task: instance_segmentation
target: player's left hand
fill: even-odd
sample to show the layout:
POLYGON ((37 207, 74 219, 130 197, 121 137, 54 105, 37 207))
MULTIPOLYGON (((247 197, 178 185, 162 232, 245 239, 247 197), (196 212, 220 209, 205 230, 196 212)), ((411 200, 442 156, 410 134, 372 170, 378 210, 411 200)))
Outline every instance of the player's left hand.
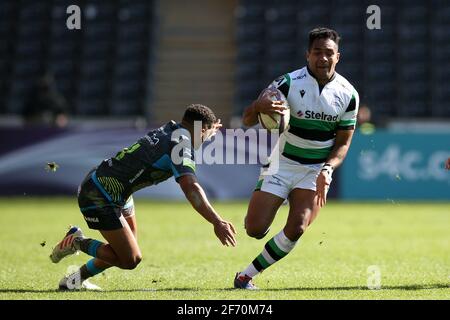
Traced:
POLYGON ((330 186, 331 181, 331 177, 329 177, 329 173, 327 171, 323 170, 319 173, 319 174, 316 181, 316 194, 317 204, 321 207, 323 207, 326 203, 326 198, 329 186, 330 186))
POLYGON ((213 125, 212 127, 213 131, 212 137, 213 136, 219 131, 222 126, 221 119, 218 119, 213 125))
POLYGON ((214 223, 214 230, 216 235, 223 245, 228 246, 236 246, 236 241, 235 237, 236 231, 232 223, 222 220, 221 220, 214 223))
POLYGON ((205 141, 210 139, 215 136, 222 126, 221 119, 218 119, 211 127, 207 132, 207 138, 206 136, 205 141))

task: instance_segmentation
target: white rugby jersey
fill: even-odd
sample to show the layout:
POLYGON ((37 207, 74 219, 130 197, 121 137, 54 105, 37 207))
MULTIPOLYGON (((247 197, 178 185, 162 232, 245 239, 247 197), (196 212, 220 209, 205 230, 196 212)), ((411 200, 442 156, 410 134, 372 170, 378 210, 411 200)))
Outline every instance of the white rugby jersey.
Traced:
POLYGON ((347 80, 336 72, 331 81, 324 86, 320 86, 308 67, 303 68, 284 75, 276 79, 271 85, 277 87, 287 98, 290 108, 290 114, 289 129, 282 133, 280 137, 280 151, 283 156, 304 164, 319 163, 326 161, 334 145, 337 130, 351 130, 355 129, 357 115, 359 104, 359 97, 357 92, 347 80))

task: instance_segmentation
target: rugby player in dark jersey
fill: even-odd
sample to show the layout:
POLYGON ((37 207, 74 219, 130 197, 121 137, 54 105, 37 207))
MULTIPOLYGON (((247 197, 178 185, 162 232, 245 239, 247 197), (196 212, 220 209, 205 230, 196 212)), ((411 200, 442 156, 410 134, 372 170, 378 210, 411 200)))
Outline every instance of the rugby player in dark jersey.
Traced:
POLYGON ((193 149, 197 149, 203 142, 214 135, 221 126, 220 121, 208 107, 196 104, 189 106, 186 110, 181 123, 170 122, 159 128, 151 131, 131 146, 122 150, 113 157, 105 160, 98 166, 88 173, 78 190, 78 201, 80 209, 89 227, 99 231, 107 243, 85 237, 79 227, 72 227, 65 236, 55 247, 50 257, 53 263, 57 263, 64 257, 81 251, 93 257, 77 271, 64 277, 59 284, 60 290, 83 289, 101 289, 85 280, 112 266, 124 269, 134 269, 143 258, 136 237, 137 228, 132 197, 133 193, 145 187, 157 184, 174 176, 193 208, 214 226, 214 232, 223 245, 235 246, 235 230, 232 224, 222 219, 209 202, 195 175, 195 165, 193 149), (194 122, 201 123, 201 130, 194 130, 194 122))

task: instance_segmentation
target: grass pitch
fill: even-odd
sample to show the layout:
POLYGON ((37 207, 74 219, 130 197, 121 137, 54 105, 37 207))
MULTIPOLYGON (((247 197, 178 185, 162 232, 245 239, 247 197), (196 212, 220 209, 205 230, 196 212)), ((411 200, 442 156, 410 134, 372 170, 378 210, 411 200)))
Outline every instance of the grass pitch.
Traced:
POLYGON ((262 299, 450 299, 450 203, 328 203, 294 250, 289 255, 257 277, 254 282, 263 290, 252 292, 232 290, 232 282, 235 272, 242 269, 258 255, 267 241, 282 228, 287 216, 288 206, 281 207, 268 236, 261 241, 246 237, 243 225, 247 202, 215 203, 217 209, 223 217, 233 222, 237 229, 238 246, 234 248, 222 247, 213 232, 213 228, 186 203, 159 202, 135 199, 138 224, 138 239, 144 258, 137 269, 130 271, 110 269, 95 277, 92 282, 102 287, 104 292, 59 292, 55 290, 60 279, 70 265, 82 265, 89 257, 83 254, 66 258, 58 264, 52 264, 48 257, 53 245, 60 240, 69 224, 77 224, 91 237, 101 239, 99 233, 88 229, 78 210, 75 198, 26 198, 0 199, 0 299, 262 299), (369 266, 374 266, 380 270, 381 290, 368 290, 369 266))

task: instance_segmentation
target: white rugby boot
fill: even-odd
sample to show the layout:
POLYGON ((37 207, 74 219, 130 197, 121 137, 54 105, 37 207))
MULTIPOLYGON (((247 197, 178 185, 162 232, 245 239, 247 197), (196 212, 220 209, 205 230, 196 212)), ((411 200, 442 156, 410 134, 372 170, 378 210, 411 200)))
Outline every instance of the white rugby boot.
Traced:
POLYGON ((94 284, 93 284, 87 280, 81 281, 81 277, 80 272, 79 270, 71 274, 64 276, 60 281, 58 287, 59 290, 64 291, 79 290, 102 291, 102 289, 98 286, 94 284))
POLYGON ((74 240, 78 238, 84 238, 82 231, 79 227, 71 226, 69 230, 64 237, 53 249, 52 253, 50 254, 50 258, 53 263, 57 263, 67 256, 77 253, 77 250, 74 245, 74 240))

